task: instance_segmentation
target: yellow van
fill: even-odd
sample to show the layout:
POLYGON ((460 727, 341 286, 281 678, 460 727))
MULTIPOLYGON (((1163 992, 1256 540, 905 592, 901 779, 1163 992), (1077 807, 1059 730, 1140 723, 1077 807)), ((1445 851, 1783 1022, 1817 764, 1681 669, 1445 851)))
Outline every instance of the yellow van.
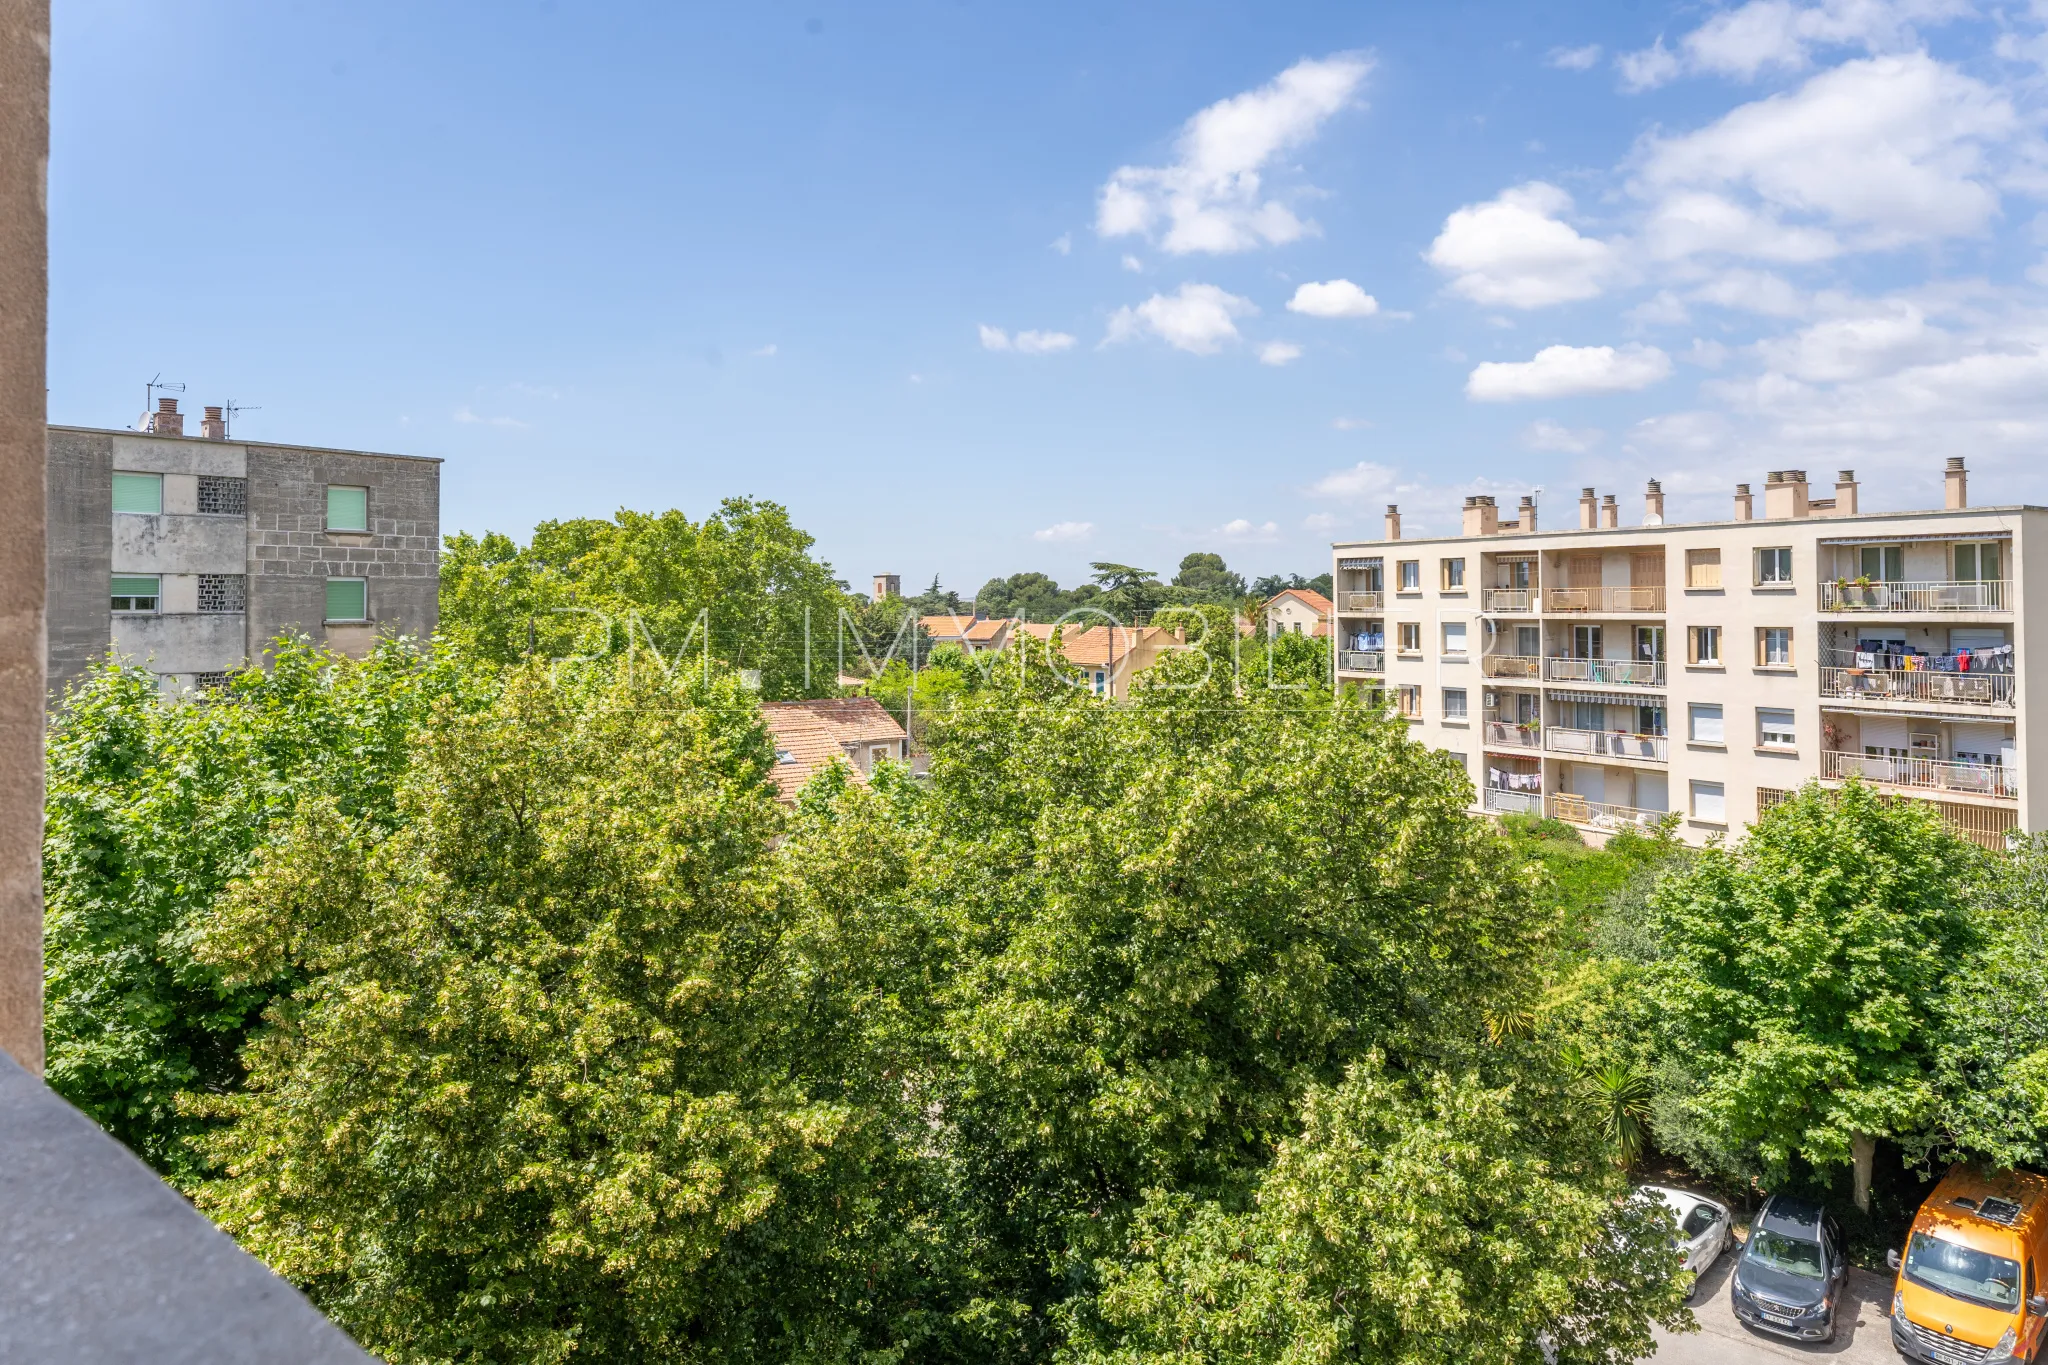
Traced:
POLYGON ((2048 1321, 2048 1299, 2037 1286, 2048 1264, 2048 1178, 2022 1172, 1985 1173, 1959 1164, 1950 1170, 1918 1211, 1903 1256, 1897 1251, 1888 1252, 1888 1262, 1897 1272, 1890 1316, 1893 1347, 1906 1358, 1935 1365, 1998 1365, 2013 1361, 2034 1362, 2041 1354, 2048 1321))

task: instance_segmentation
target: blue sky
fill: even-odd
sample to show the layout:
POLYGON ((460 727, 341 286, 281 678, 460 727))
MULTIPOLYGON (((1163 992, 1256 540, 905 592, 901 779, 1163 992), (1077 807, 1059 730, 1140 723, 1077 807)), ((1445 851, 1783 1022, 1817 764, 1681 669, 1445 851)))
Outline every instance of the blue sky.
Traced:
POLYGON ((1453 529, 1461 496, 1542 489, 1547 524, 1564 525, 1588 482, 1636 512, 1644 479, 1662 478, 1677 516, 1723 515, 1733 483, 1781 467, 1858 469, 1866 508, 1928 505, 1945 455, 1969 456, 1976 502, 2048 501, 2048 294, 2043 11, 1949 0, 1752 0, 1746 4, 1157 5, 384 3, 57 3, 53 165, 51 419, 129 426, 152 374, 187 383, 186 407, 235 399, 247 437, 445 456, 444 529, 527 531, 540 519, 676 506, 698 516, 735 493, 784 502, 846 579, 890 571, 971 591, 990 575, 1037 568, 1072 584, 1096 558, 1167 570, 1188 550, 1215 549, 1248 573, 1326 568, 1331 538, 1375 534, 1384 502, 1400 501, 1411 529, 1453 529))

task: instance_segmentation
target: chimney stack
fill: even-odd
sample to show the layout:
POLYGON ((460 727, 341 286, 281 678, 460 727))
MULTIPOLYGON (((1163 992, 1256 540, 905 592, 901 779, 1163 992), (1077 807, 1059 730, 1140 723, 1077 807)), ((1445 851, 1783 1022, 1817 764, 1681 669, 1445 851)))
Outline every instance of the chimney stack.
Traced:
POLYGON ((1805 518, 1810 515, 1809 490, 1805 472, 1801 470, 1772 471, 1768 476, 1765 491, 1765 517, 1772 520, 1805 518))
POLYGON ((1618 528, 1619 521, 1618 504, 1614 494, 1606 494, 1603 499, 1599 508, 1600 525, 1604 528, 1618 528))
POLYGON ((874 578, 874 601, 879 602, 901 596, 901 582, 899 574, 876 574, 874 578))
POLYGON ((1643 524, 1647 526, 1661 526, 1664 522, 1664 497, 1659 480, 1652 479, 1648 481, 1645 498, 1645 514, 1643 524))
POLYGON ((160 398, 155 412, 145 414, 143 430, 151 434, 183 436, 183 415, 178 412, 178 400, 174 398, 160 398))
POLYGON ((1734 498, 1734 519, 1738 521, 1751 521, 1755 515, 1751 487, 1749 483, 1739 483, 1736 487, 1734 498))
POLYGON ((1598 500, 1594 487, 1584 487, 1579 499, 1580 529, 1594 529, 1597 524, 1597 512, 1598 500))
POLYGON ((1856 515, 1858 511, 1858 486, 1853 470, 1838 470, 1834 512, 1836 516, 1849 516, 1856 515))
POLYGON ((1462 534, 1466 536, 1490 536, 1498 533, 1498 512, 1496 499, 1489 495, 1475 495, 1467 497, 1464 501, 1462 534))
POLYGON ((1518 512, 1518 529, 1523 533, 1534 533, 1537 529, 1537 507, 1534 495, 1525 495, 1521 497, 1518 512))
POLYGON ((1967 476, 1963 457, 1948 457, 1944 473, 1945 489, 1945 509, 1950 510, 1959 510, 1967 507, 1967 476))
POLYGON ((1385 539, 1389 541, 1398 541, 1401 537, 1401 519, 1398 504, 1387 504, 1385 514, 1385 539))
POLYGON ((225 440, 227 433, 222 406, 206 406, 200 428, 201 438, 212 440, 225 440))

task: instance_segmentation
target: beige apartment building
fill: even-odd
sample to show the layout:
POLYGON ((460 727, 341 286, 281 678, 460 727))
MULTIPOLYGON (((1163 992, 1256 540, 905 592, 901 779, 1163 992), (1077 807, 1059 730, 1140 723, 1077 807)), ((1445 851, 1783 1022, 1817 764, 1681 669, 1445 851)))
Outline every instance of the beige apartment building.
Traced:
POLYGON ((1334 545, 1338 685, 1383 690, 1419 740, 1457 757, 1474 783, 1477 810, 1543 812, 1597 835, 1677 814, 1688 841, 1738 833, 1772 803, 1808 781, 1839 782, 1853 773, 1890 795, 1933 802, 1953 827, 1989 846, 2048 824, 2032 783, 2048 764, 2048 668, 2029 669, 2026 601, 2048 604, 2048 507, 1969 507, 1963 459, 1947 460, 1943 509, 1862 514, 1854 472, 1842 471, 1829 498, 1816 497, 1802 470, 1772 472, 1759 499, 1739 483, 1730 520, 1667 525, 1659 484, 1649 482, 1641 524, 1623 527, 1616 497, 1583 490, 1572 529, 1540 530, 1532 497, 1505 521, 1491 496, 1467 499, 1461 536, 1404 540, 1392 505, 1383 539, 1334 545))

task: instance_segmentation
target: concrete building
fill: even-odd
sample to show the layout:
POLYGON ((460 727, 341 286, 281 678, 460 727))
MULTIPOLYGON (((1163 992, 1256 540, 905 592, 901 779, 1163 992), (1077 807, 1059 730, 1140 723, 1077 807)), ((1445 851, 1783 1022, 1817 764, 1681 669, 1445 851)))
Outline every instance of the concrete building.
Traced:
POLYGON ((1932 801, 1954 828, 1989 845, 2048 824, 2048 805, 2036 804, 2035 776, 2048 768, 2048 641, 2030 637, 2026 600, 2048 607, 2048 508, 1969 505, 1963 460, 1947 460, 1943 509, 1864 514, 1853 471, 1841 471, 1830 498, 1818 498, 1802 470, 1772 472, 1760 498, 1737 484, 1730 520, 1668 525, 1659 484, 1648 484, 1641 524, 1623 528, 1615 496, 1584 489, 1573 528, 1539 531, 1532 497, 1506 522, 1490 496, 1467 499, 1462 536, 1402 539, 1397 508, 1390 506, 1383 538, 1334 545, 1338 685, 1383 690, 1420 740, 1457 757, 1474 783, 1479 810, 1543 812, 1596 833, 1651 822, 1674 810, 1689 841, 1737 834, 1771 804, 1811 779, 1834 784, 1854 774, 1893 796, 1932 801))
POLYGON ((207 408, 201 436, 186 436, 175 399, 163 399, 139 432, 52 426, 47 431, 49 689, 57 697, 112 646, 124 657, 156 671, 174 689, 216 685, 231 671, 261 659, 279 634, 300 633, 352 657, 366 653, 380 633, 427 635, 437 626, 439 459, 230 440, 219 409, 207 408))
POLYGON ((1320 638, 1328 636, 1333 607, 1329 600, 1311 589, 1284 589, 1266 602, 1266 623, 1269 636, 1286 633, 1304 634, 1320 638))

